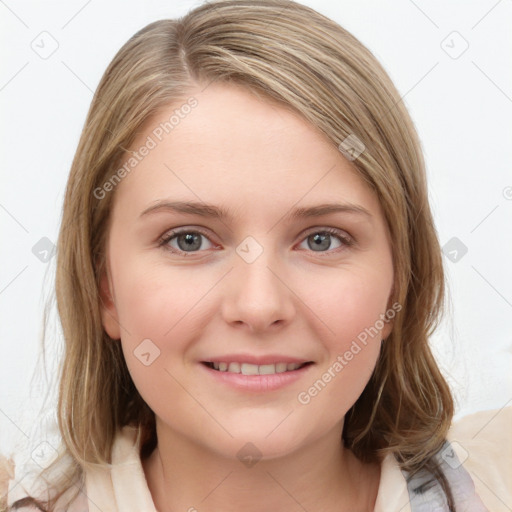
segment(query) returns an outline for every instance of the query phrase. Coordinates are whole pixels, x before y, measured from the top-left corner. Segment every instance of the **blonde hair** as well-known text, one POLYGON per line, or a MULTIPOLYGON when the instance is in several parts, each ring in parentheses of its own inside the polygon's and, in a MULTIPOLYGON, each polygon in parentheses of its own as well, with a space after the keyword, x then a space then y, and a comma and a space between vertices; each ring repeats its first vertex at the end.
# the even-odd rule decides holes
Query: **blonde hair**
POLYGON ((451 504, 450 489, 432 457, 442 446, 453 415, 452 396, 428 346, 428 339, 439 320, 443 305, 444 281, 441 253, 428 201, 424 160, 416 131, 396 88, 379 62, 356 38, 333 21, 303 5, 288 0, 222 0, 203 4, 178 20, 162 20, 149 24, 126 42, 105 71, 92 102, 69 175, 57 248, 56 296, 65 342, 58 402, 58 422, 63 444, 60 459, 68 455, 74 461, 61 481, 53 483, 57 493, 44 505, 50 509, 72 481, 77 481, 87 467, 110 464, 113 441, 118 429, 129 423, 141 427, 141 457, 150 453, 156 444, 155 417, 132 383, 119 343, 109 338, 103 328, 100 311, 100 280, 105 270, 105 244, 110 212, 115 191, 98 200, 93 191, 111 179, 135 137, 159 110, 187 96, 192 86, 217 81, 238 84, 301 115, 338 147, 350 136, 364 144, 364 151, 351 163, 378 196, 388 224, 392 244, 395 279, 392 298, 403 307, 395 317, 392 333, 383 343, 380 358, 368 385, 346 416, 342 439, 361 461, 379 461, 388 453, 393 453, 402 469, 412 472, 428 467, 440 480, 451 504))

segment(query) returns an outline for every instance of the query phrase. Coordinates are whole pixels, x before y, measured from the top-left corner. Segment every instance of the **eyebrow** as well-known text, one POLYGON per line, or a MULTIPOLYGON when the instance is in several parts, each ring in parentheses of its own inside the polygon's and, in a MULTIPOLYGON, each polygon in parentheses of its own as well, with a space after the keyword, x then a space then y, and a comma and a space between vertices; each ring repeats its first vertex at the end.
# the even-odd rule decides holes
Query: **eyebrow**
MULTIPOLYGON (((224 208, 202 202, 176 201, 161 200, 156 202, 147 208, 141 213, 139 218, 152 214, 160 212, 174 212, 195 215, 222 220, 223 219, 232 220, 233 216, 229 211, 224 208)), ((373 216, 368 210, 359 205, 347 203, 325 203, 308 207, 299 207, 291 211, 284 216, 287 220, 299 220, 308 218, 312 218, 334 213, 351 213, 371 217, 373 216)))

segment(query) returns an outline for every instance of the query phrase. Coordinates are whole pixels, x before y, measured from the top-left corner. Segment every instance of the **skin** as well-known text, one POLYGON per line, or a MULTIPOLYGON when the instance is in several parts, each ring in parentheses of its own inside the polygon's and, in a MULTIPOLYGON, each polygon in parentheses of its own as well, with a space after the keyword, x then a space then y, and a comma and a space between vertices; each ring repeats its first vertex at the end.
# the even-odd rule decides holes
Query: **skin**
MULTIPOLYGON (((389 307, 393 281, 393 263, 389 234, 378 199, 336 147, 301 117, 236 85, 216 84, 190 91, 199 103, 116 187, 107 244, 107 272, 102 278, 103 324, 113 343, 121 343, 131 376, 141 395, 156 414, 158 446, 142 464, 155 505, 160 512, 183 510, 218 511, 305 510, 373 510, 380 477, 379 465, 362 463, 340 442, 345 414, 364 390, 378 359, 382 339, 388 336, 393 326, 388 322, 307 405, 296 399, 329 369, 364 329, 372 326, 389 307), (214 380, 200 363, 213 355, 243 353, 258 355, 283 354, 315 362, 300 379, 278 390, 256 393, 238 390, 214 380), (233 218, 219 219, 164 210, 140 217, 141 212, 162 199, 211 203, 228 210, 233 218), (295 220, 285 217, 295 208, 334 202, 362 207, 369 213, 341 212, 295 220), (176 237, 161 247, 158 240, 174 228, 206 232, 199 249, 185 253, 186 243, 176 237), (264 251, 250 264, 237 253, 237 247, 250 235, 264 251), (134 353, 143 339, 150 339, 161 353, 147 366, 134 353), (242 463, 236 453, 249 442, 256 446, 262 458, 251 468, 242 463), (341 238, 332 235, 318 250, 311 239, 326 228, 339 229, 341 238)), ((163 110, 144 127, 132 148, 139 148, 159 123, 165 121, 186 99, 163 110)))

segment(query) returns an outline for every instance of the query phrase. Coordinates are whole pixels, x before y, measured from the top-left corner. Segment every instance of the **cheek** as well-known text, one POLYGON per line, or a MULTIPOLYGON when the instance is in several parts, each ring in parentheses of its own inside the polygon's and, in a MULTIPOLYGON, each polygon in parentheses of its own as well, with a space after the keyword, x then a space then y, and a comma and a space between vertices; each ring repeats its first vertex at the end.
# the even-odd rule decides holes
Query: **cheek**
POLYGON ((364 389, 374 369, 380 353, 382 333, 385 323, 383 319, 386 312, 392 284, 392 277, 390 273, 375 271, 367 267, 362 271, 340 272, 336 279, 325 280, 322 294, 318 287, 310 288, 310 302, 319 320, 316 325, 324 324, 321 330, 324 334, 321 339, 325 351, 325 355, 315 372, 298 397, 298 402, 314 409, 319 421, 333 421, 352 406, 364 389))
POLYGON ((116 277, 116 307, 120 320, 124 325, 124 338, 132 343, 140 342, 141 337, 153 339, 157 342, 162 342, 163 338, 176 339, 175 332, 182 328, 182 324, 190 324, 190 318, 194 317, 194 307, 206 294, 213 283, 209 283, 205 273, 184 271, 179 268, 172 269, 161 264, 149 264, 140 257, 140 262, 129 263, 125 262, 116 277))
POLYGON ((210 292, 220 277, 213 272, 191 272, 178 267, 171 269, 168 265, 156 264, 146 261, 142 258, 130 260, 126 258, 115 262, 116 308, 121 327, 121 342, 126 362, 135 383, 141 392, 145 389, 151 391, 156 384, 156 380, 160 379, 160 386, 157 391, 162 394, 162 379, 172 388, 174 382, 168 370, 176 367, 176 363, 184 358, 188 348, 197 341, 209 320, 208 314, 213 310, 208 305, 213 296, 210 292))
POLYGON ((171 270, 145 264, 145 266, 125 265, 123 271, 117 274, 116 305, 122 327, 121 342, 125 360, 132 379, 142 397, 152 410, 161 412, 169 410, 169 398, 172 397, 173 410, 190 410, 190 402, 180 383, 184 381, 182 372, 175 371, 178 362, 182 361, 189 345, 194 343, 201 331, 198 321, 198 315, 201 311, 206 293, 213 283, 206 283, 204 277, 190 272, 182 272, 178 269, 171 270))
POLYGON ((384 326, 383 317, 386 312, 392 284, 392 273, 367 267, 342 270, 333 277, 332 272, 328 279, 309 280, 317 285, 308 284, 303 290, 303 296, 307 296, 312 308, 326 328, 328 343, 330 347, 339 350, 344 350, 351 341, 359 337, 360 341, 372 341, 381 342, 380 333, 384 326), (324 286, 317 286, 320 282, 324 286))

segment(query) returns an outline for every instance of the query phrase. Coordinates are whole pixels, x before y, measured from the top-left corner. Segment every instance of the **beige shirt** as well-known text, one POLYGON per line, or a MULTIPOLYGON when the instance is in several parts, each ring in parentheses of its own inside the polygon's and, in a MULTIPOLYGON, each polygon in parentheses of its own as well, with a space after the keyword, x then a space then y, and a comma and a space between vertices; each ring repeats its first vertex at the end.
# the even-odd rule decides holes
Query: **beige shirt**
MULTIPOLYGON (((448 437, 450 444, 440 455, 450 480, 458 501, 457 512, 508 512, 512 511, 512 406, 498 410, 477 412, 453 424, 448 437)), ((81 493, 67 509, 57 507, 58 512, 151 512, 157 512, 149 490, 139 455, 139 447, 134 443, 136 430, 125 426, 115 439, 112 456, 113 469, 88 471, 85 475, 86 493, 81 493)), ((442 512, 443 508, 436 505, 432 494, 417 495, 418 481, 407 481, 393 456, 389 455, 382 461, 380 482, 374 512, 442 512)), ((4 494, 9 481, 7 500, 8 505, 26 495, 22 493, 22 486, 18 485, 13 466, 6 464, 3 476, 4 494)), ((2 492, 2 467, 0 463, 0 497, 2 492)), ((26 512, 38 510, 32 507, 19 509, 26 512)))

